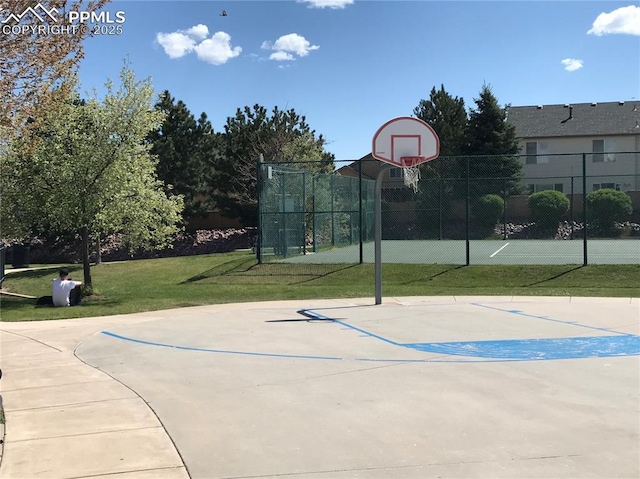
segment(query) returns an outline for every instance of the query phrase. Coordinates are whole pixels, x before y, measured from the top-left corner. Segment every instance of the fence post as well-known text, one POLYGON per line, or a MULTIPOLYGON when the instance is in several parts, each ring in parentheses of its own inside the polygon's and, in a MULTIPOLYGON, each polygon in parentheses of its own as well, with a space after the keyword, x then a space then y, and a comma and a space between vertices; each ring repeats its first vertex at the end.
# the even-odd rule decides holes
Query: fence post
POLYGON ((582 153, 582 169, 583 197, 583 264, 585 267, 588 263, 587 248, 587 205, 586 198, 587 194, 586 167, 586 153, 582 153))
POLYGON ((0 286, 1 286, 4 280, 5 274, 5 244, 0 242, 0 286))
POLYGON ((443 240, 442 218, 442 178, 440 177, 439 176, 438 181, 439 190, 438 196, 439 226, 439 240, 443 240))
POLYGON ((507 238, 507 180, 506 178, 504 179, 503 190, 503 239, 506 240, 507 238))
POLYGON ((306 255, 306 242, 307 224, 306 191, 306 172, 304 169, 302 172, 302 211, 303 216, 302 221, 303 225, 302 238, 302 245, 303 255, 306 255))
POLYGON ((349 189, 349 232, 350 236, 349 241, 349 245, 353 244, 354 240, 354 219, 353 212, 354 214, 353 205, 354 201, 353 200, 353 180, 350 176, 347 181, 348 181, 349 189))
POLYGON ((286 198, 285 193, 286 189, 285 185, 286 179, 286 174, 283 172, 281 176, 282 178, 281 184, 282 204, 282 240, 281 247, 283 251, 283 257, 287 258, 288 254, 288 246, 287 223, 287 217, 286 198))
POLYGON ((574 176, 571 176, 570 187, 571 194, 570 203, 570 222, 571 228, 570 239, 573 240, 574 238, 574 176))
POLYGON ((466 265, 469 266, 470 264, 470 165, 469 156, 466 159, 466 203, 465 207, 466 211, 466 220, 465 218, 466 226, 466 265))
POLYGON ((362 162, 362 158, 359 162, 359 264, 363 264, 363 226, 364 228, 363 219, 363 191, 362 162))
POLYGON ((255 244, 256 246, 256 252, 257 260, 258 264, 262 264, 263 259, 262 254, 262 214, 261 209, 262 203, 261 199, 262 193, 262 170, 262 166, 264 159, 262 154, 260 154, 257 160, 257 171, 256 175, 257 185, 257 206, 258 210, 257 227, 257 236, 255 244))
POLYGON ((333 174, 330 178, 330 187, 331 209, 331 243, 333 247, 335 244, 335 226, 334 203, 334 177, 333 174))
POLYGON ((312 231, 312 235, 313 253, 317 252, 317 229, 316 196, 316 187, 315 189, 316 181, 316 175, 312 173, 312 231))

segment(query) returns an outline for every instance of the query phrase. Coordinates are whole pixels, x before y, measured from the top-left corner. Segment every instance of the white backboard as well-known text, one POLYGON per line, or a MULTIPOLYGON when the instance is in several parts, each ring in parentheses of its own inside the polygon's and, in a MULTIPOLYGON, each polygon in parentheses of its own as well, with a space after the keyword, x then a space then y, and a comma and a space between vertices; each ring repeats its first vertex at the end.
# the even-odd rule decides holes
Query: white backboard
POLYGON ((398 166, 404 166, 401 160, 402 157, 424 157, 419 163, 435 159, 439 154, 439 140, 433 129, 426 123, 419 119, 411 117, 398 117, 387 122, 374 134, 372 145, 372 156, 378 160, 398 166))

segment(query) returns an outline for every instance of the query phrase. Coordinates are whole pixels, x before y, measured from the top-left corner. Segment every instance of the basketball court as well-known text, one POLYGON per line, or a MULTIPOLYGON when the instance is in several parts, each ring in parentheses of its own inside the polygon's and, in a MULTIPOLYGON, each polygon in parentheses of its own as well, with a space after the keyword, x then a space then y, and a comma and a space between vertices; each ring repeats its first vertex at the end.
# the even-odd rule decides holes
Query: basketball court
MULTIPOLYGON (((118 381, 143 399, 165 427, 192 479, 289 478, 293 479, 392 478, 530 478, 639 477, 640 298, 441 297, 381 298, 381 262, 464 264, 467 246, 464 241, 390 242, 381 240, 380 173, 376 185, 376 242, 365 246, 365 259, 376 264, 376 298, 372 299, 290 301, 217 305, 47 324, 9 323, 2 328, 42 342, 55 338, 86 337, 75 349, 75 357, 118 381)), ((413 118, 403 117, 387 122, 374 136, 372 154, 385 163, 405 168, 406 186, 414 186, 419 178, 418 165, 438 156, 439 141, 429 126, 413 118)), ((469 245, 474 264, 553 264, 582 263, 582 242, 478 241, 469 245)), ((638 241, 595 242, 590 240, 590 262, 638 263, 638 241)), ((292 262, 354 263, 359 255, 359 245, 287 259, 292 262)), ((128 472, 145 474, 154 470, 128 472)))
POLYGON ((266 477, 319 478, 530 477, 639 477, 638 452, 638 393, 640 389, 640 304, 637 299, 569 298, 385 298, 382 305, 373 305, 372 299, 299 301, 209 306, 145 314, 149 322, 107 327, 78 346, 76 356, 117 379, 143 397, 163 423, 194 479, 266 477))
MULTIPOLYGON (((567 241, 543 240, 470 240, 470 264, 475 265, 506 265, 583 264, 583 242, 579 240, 567 241)), ((382 250, 381 259, 382 263, 419 264, 466 264, 466 242, 462 240, 382 240, 381 245, 382 250)), ((640 260, 640 240, 595 240, 588 240, 588 264, 638 264, 640 260)), ((287 258, 281 261, 292 263, 311 263, 322 264, 359 262, 359 245, 355 244, 287 258)), ((368 263, 375 263, 374 242, 363 244, 363 262, 368 263)))

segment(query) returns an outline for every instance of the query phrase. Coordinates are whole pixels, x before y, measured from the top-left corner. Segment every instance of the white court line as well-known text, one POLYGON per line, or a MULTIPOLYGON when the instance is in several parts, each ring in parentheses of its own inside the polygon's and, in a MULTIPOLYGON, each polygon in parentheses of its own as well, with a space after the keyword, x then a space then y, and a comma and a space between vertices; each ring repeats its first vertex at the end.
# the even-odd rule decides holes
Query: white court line
POLYGON ((503 249, 509 245, 508 241, 506 244, 505 244, 491 255, 490 258, 492 258, 497 254, 503 249))
MULTIPOLYGON (((565 254, 531 254, 533 253, 525 254, 510 254, 506 256, 510 257, 558 257, 558 258, 570 256, 581 256, 582 253, 573 252, 565 254)), ((630 256, 626 254, 600 253, 589 253, 592 255, 598 257, 616 257, 627 258, 630 256)))

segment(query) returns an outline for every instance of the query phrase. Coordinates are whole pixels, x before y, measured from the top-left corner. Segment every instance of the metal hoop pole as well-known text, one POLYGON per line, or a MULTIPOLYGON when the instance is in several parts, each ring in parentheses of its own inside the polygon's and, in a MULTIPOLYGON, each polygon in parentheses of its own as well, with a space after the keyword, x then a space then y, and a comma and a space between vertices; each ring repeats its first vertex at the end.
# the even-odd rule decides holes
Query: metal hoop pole
POLYGON ((375 246, 375 304, 378 305, 382 303, 382 273, 381 250, 381 239, 382 235, 381 216, 381 199, 382 179, 385 172, 392 166, 387 164, 383 164, 378 173, 375 186, 375 201, 374 205, 375 215, 375 236, 374 240, 375 246))

